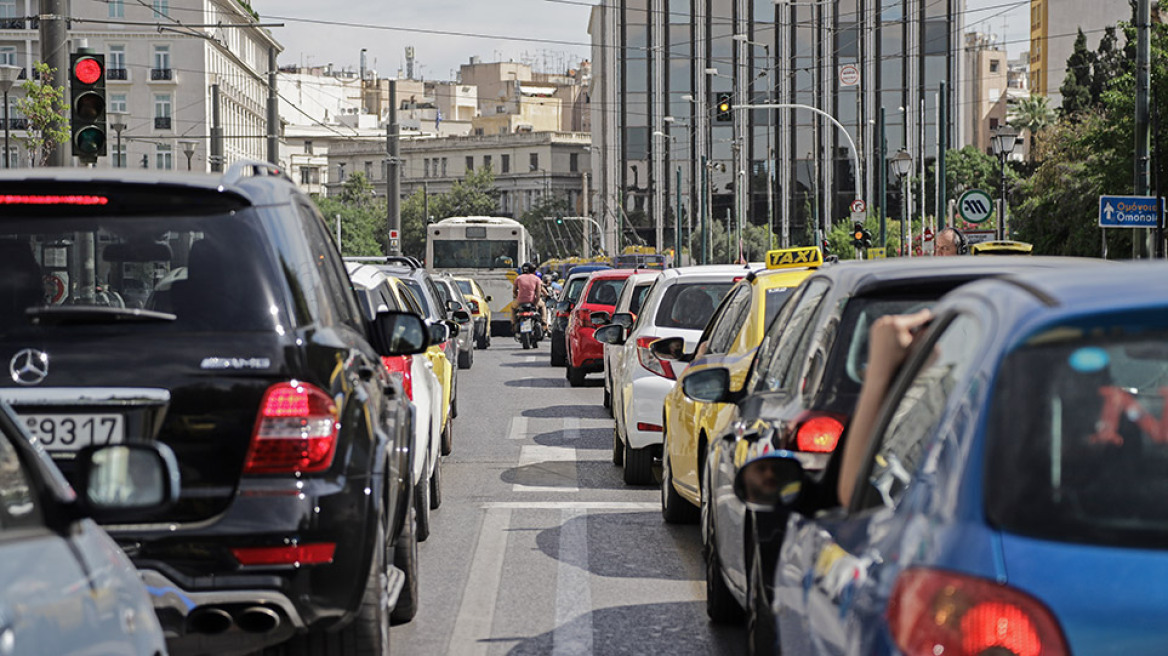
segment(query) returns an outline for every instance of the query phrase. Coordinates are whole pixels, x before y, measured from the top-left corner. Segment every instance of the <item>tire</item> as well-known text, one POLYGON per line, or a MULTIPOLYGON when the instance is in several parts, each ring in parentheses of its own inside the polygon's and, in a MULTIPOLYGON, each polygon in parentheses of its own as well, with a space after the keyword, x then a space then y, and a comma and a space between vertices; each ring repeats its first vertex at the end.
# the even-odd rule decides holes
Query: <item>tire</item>
POLYGON ((416 516, 416 536, 418 542, 423 542, 429 537, 430 531, 430 511, 431 507, 430 492, 430 481, 428 476, 415 486, 414 497, 416 516))
POLYGON ((435 466, 434 471, 429 481, 429 486, 430 490, 429 497, 430 508, 433 510, 439 508, 442 502, 441 476, 442 462, 442 458, 440 455, 435 466))
POLYGON ((458 367, 461 369, 471 369, 473 362, 473 349, 468 349, 463 351, 460 351, 458 359, 458 367))
POLYGON ((405 573, 406 580, 397 602, 390 616, 391 624, 401 624, 411 620, 417 615, 419 594, 418 577, 418 545, 416 530, 416 516, 412 506, 394 546, 394 565, 405 573))
POLYGON ((550 362, 551 366, 564 366, 566 363, 565 352, 565 348, 562 343, 552 338, 550 344, 550 362), (560 344, 559 348, 556 344, 560 344))
POLYGON ((531 340, 531 333, 520 333, 520 342, 524 350, 530 349, 532 347, 531 340))
POLYGON ((479 349, 484 349, 488 348, 490 331, 489 326, 487 326, 475 337, 475 347, 479 349))
POLYGON ((458 404, 457 395, 455 394, 451 400, 451 405, 449 413, 449 418, 452 419, 458 417, 458 404))
POLYGON ((633 448, 626 443, 624 447, 624 474, 623 478, 627 485, 648 485, 653 483, 653 474, 652 470, 653 458, 653 447, 633 448))
POLYGON ((706 540, 705 558, 706 564, 706 608, 708 617, 715 623, 724 624, 736 624, 741 622, 743 618, 743 610, 734 597, 726 584, 721 572, 720 559, 717 548, 717 541, 713 530, 709 530, 706 540))
POLYGON ((778 656, 777 633, 775 619, 765 592, 762 568, 759 558, 752 558, 749 601, 747 612, 747 639, 748 653, 752 656, 778 656))
POLYGON ((570 361, 567 366, 567 377, 571 387, 580 387, 584 385, 586 374, 583 368, 579 368, 572 366, 570 361))
POLYGON ((440 449, 441 455, 449 455, 452 451, 453 438, 452 433, 453 415, 448 420, 441 434, 441 444, 440 449))
POLYGON ((604 389, 602 405, 607 410, 610 417, 613 416, 611 386, 611 382, 606 373, 605 380, 606 385, 604 389))
POLYGON ((671 524, 696 524, 700 516, 700 510, 679 494, 673 484, 671 466, 669 455, 668 441, 663 445, 661 490, 662 504, 662 513, 664 521, 671 524))
POLYGON ((613 437, 613 453, 612 460, 614 465, 621 466, 624 462, 624 446, 614 426, 613 437))

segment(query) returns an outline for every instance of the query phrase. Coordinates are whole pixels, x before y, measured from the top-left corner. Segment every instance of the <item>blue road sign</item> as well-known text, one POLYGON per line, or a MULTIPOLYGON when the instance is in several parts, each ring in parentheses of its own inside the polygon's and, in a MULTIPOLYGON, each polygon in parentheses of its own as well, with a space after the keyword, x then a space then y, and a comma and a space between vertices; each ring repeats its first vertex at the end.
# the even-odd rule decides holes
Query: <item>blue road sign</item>
POLYGON ((1122 196, 1100 196, 1099 203, 1099 227, 1128 228, 1156 228, 1158 224, 1158 205, 1156 197, 1122 196))

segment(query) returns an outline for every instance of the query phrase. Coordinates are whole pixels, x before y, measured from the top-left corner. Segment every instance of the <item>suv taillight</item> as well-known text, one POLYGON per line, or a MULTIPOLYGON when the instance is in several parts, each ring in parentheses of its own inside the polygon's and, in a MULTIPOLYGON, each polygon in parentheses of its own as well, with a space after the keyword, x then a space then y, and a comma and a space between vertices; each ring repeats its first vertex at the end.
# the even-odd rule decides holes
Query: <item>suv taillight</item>
POLYGON ((910 568, 900 573, 894 585, 886 615, 893 639, 908 656, 931 656, 937 654, 979 656, 990 654, 1005 656, 1065 656, 1068 652, 1065 640, 1055 618, 1042 602, 1014 588, 981 578, 928 568, 910 568))
POLYGON ((382 360, 391 376, 400 383, 407 398, 412 401, 413 400, 412 389, 412 356, 383 356, 382 360))
POLYGON ((274 384, 265 392, 243 470, 244 474, 308 473, 326 470, 331 464, 335 453, 339 426, 339 412, 335 403, 325 392, 313 385, 295 381, 274 384))
POLYGON ((473 314, 480 314, 480 307, 478 301, 468 299, 468 303, 473 314))
POLYGON ((676 378, 670 362, 659 358, 650 350, 649 345, 660 338, 649 336, 637 337, 636 343, 638 359, 642 367, 654 374, 674 381, 676 378))
POLYGON ((795 421, 796 431, 795 438, 796 446, 799 451, 817 453, 831 453, 835 448, 842 434, 846 417, 837 414, 811 411, 806 411, 798 416, 795 421))

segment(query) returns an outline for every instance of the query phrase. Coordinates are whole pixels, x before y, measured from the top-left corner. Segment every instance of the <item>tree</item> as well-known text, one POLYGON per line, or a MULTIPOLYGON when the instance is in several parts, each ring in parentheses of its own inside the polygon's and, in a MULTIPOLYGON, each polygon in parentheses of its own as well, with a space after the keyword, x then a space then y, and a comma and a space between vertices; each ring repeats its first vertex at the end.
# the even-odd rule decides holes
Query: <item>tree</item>
POLYGON ((542 197, 536 201, 531 209, 521 215, 518 220, 526 227, 533 237, 536 252, 546 258, 581 254, 582 231, 595 232, 590 224, 586 226, 578 221, 566 222, 562 225, 544 219, 571 214, 566 198, 542 197))
POLYGON ((1036 138, 1039 133, 1055 123, 1057 117, 1054 111, 1050 108, 1046 96, 1033 95, 1010 101, 1008 120, 1009 124, 1027 131, 1028 135, 1030 159, 1034 160, 1036 149, 1036 138))
POLYGON ((39 62, 34 65, 34 75, 25 80, 21 86, 26 95, 15 101, 15 110, 26 117, 28 126, 27 131, 26 148, 33 166, 44 166, 53 152, 59 144, 67 143, 70 137, 68 117, 69 106, 66 101, 64 88, 52 86, 55 70, 45 63, 39 62))
POLYGON ((1062 114, 1066 117, 1072 117, 1079 112, 1092 106, 1091 88, 1092 80, 1092 70, 1095 56, 1087 47, 1087 42, 1085 34, 1080 28, 1073 47, 1072 55, 1067 59, 1065 79, 1059 91, 1063 98, 1062 107, 1062 114))
POLYGON ((1097 106, 1102 102, 1104 92, 1108 89, 1111 81, 1117 79, 1127 72, 1130 64, 1124 57, 1122 51, 1119 47, 1116 26, 1106 28, 1096 52, 1091 85, 1091 93, 1092 103, 1097 106))
POLYGON ((430 200, 430 213, 436 220, 457 216, 492 216, 498 213, 498 191, 494 185, 495 177, 490 167, 485 167, 469 173, 464 180, 454 182, 451 192, 433 195, 430 200))
POLYGON ((339 215, 341 227, 340 251, 346 256, 384 256, 384 242, 386 226, 386 199, 375 197, 371 183, 362 172, 353 172, 343 184, 340 193, 334 197, 317 197, 314 202, 331 226, 339 215))

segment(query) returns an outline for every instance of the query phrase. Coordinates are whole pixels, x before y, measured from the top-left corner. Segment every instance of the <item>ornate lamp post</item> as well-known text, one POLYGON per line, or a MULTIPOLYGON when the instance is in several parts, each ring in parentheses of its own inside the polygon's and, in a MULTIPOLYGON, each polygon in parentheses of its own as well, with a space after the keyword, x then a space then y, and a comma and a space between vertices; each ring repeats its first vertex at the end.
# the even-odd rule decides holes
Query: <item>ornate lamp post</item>
POLYGON ((180 140, 179 143, 187 160, 188 171, 192 170, 191 162, 194 154, 195 154, 198 142, 191 140, 180 140))
POLYGON ((906 244, 906 229, 909 218, 908 213, 907 197, 904 188, 905 184, 904 179, 912 169, 913 163, 912 157, 906 150, 901 149, 891 158, 889 163, 893 173, 897 178, 902 204, 902 214, 900 224, 900 240, 903 253, 907 254, 911 249, 911 245, 906 244))
POLYGON ((115 168, 125 168, 126 164, 126 158, 122 152, 121 145, 121 134, 127 127, 126 122, 127 114, 119 112, 107 112, 107 119, 109 127, 115 131, 116 140, 115 144, 116 162, 115 168))
POLYGON ((1006 189, 1006 161, 1015 148, 1018 134, 1016 130, 1009 126, 1004 126, 995 132, 991 139, 993 152, 1000 160, 1000 215, 997 222, 997 239, 1002 240, 1006 238, 1006 220, 1007 212, 1006 189))

